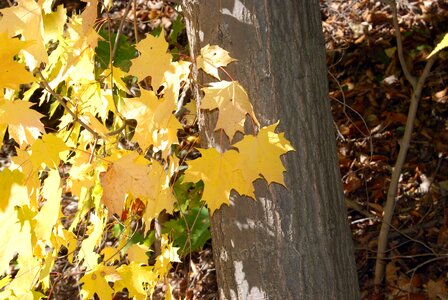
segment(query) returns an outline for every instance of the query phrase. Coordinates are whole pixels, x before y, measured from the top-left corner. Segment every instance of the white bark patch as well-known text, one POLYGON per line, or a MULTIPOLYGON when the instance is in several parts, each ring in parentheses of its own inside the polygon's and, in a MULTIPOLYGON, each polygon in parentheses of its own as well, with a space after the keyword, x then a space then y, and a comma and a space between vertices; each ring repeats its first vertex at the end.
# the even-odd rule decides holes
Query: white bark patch
POLYGON ((221 8, 220 11, 223 15, 228 15, 234 18, 243 23, 251 25, 253 24, 253 15, 244 5, 240 0, 235 0, 234 2, 234 6, 232 11, 226 8, 221 8))
POLYGON ((238 294, 239 297, 233 297, 232 295, 232 299, 249 299, 247 300, 256 299, 267 299, 267 296, 264 291, 260 290, 258 287, 254 287, 250 288, 248 282, 245 278, 245 274, 243 270, 243 263, 240 261, 234 261, 235 275, 235 280, 237 284, 238 294))

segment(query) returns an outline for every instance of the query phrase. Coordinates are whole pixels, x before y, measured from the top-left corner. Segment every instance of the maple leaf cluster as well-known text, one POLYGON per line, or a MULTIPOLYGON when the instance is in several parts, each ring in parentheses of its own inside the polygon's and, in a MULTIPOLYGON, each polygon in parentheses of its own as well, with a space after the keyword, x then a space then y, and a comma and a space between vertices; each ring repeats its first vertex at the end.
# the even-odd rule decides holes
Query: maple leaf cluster
MULTIPOLYGON (((149 244, 133 241, 135 220, 144 221, 144 236, 151 230, 151 222, 162 212, 175 214, 182 210, 179 197, 174 190, 175 185, 201 181, 204 185, 202 197, 212 213, 223 204, 228 204, 231 190, 254 198, 253 181, 263 177, 268 183, 276 182, 282 184, 284 168, 280 156, 293 149, 282 134, 274 133, 278 123, 261 128, 245 89, 237 81, 216 81, 203 88, 204 96, 198 107, 204 110, 219 110, 219 116, 215 130, 222 130, 231 140, 237 132, 243 133, 247 115, 259 131, 257 135, 246 135, 228 151, 220 153, 215 149, 198 149, 202 157, 186 161, 178 149, 192 151, 193 145, 184 146, 178 139, 185 124, 175 113, 183 103, 179 102, 181 92, 190 80, 190 61, 174 59, 164 34, 149 35, 135 45, 136 51, 130 69, 115 66, 113 56, 105 69, 98 70, 98 46, 100 39, 97 26, 98 0, 88 0, 84 12, 68 17, 66 9, 61 5, 52 10, 52 0, 18 0, 17 5, 0 10, 0 44, 9 46, 0 48, 0 139, 12 138, 16 144, 16 153, 10 165, 0 171, 0 227, 2 234, 0 246, 0 298, 40 298, 50 291, 50 276, 60 251, 66 249, 68 262, 83 271, 81 293, 86 298, 108 299, 117 292, 126 288, 130 297, 144 299, 153 293, 156 284, 168 275, 172 262, 179 261, 178 250, 168 236, 162 236, 160 253, 153 266, 148 263, 149 244), (54 131, 46 129, 40 118, 44 116, 31 108, 37 96, 39 104, 49 104, 49 118, 58 110, 64 110, 54 131), (68 195, 77 201, 76 212, 67 223, 60 200, 68 195), (122 229, 112 245, 105 246, 104 240, 115 225, 122 229), (79 227, 86 229, 79 237, 79 227)), ((197 67, 219 80, 219 70, 235 60, 221 47, 206 45, 196 61, 197 67)), ((195 119, 194 99, 185 105, 191 112, 189 122, 195 119)), ((106 0, 102 9, 108 9, 112 2, 106 0)))

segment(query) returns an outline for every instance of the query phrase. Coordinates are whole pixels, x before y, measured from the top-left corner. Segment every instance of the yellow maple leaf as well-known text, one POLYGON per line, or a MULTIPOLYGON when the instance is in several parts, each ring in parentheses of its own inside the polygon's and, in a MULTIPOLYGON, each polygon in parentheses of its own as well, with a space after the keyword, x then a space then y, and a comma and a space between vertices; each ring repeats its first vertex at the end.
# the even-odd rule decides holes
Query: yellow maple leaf
POLYGON ((132 60, 132 65, 129 71, 129 74, 137 77, 140 81, 144 79, 148 76, 151 76, 151 84, 154 90, 157 90, 164 82, 164 73, 170 66, 172 58, 171 54, 167 52, 168 48, 168 44, 165 39, 163 32, 156 37, 149 35, 144 39, 139 42, 136 46, 137 50, 140 52, 140 56, 132 60))
POLYGON ((61 186, 61 180, 58 169, 51 169, 48 176, 45 180, 42 190, 42 197, 47 200, 39 212, 34 219, 36 220, 35 232, 37 237, 45 241, 49 240, 54 227, 58 219, 60 211, 60 206, 62 190, 61 186))
POLYGON ((240 170, 236 168, 239 161, 239 152, 232 150, 220 153, 212 147, 208 149, 200 149, 201 158, 196 160, 188 161, 188 168, 185 172, 184 182, 196 182, 200 180, 204 181, 204 190, 202 198, 207 204, 212 213, 223 204, 229 204, 230 193, 232 189, 236 190, 239 194, 253 195, 253 189, 250 188, 251 182, 246 182, 240 170))
MULTIPOLYGON (((106 126, 102 123, 95 117, 89 112, 84 112, 79 118, 82 122, 88 126, 94 131, 100 135, 103 140, 109 140, 109 136, 108 135, 109 131, 106 126)), ((91 132, 86 130, 83 130, 80 135, 80 140, 79 140, 81 144, 87 144, 91 142, 95 139, 91 132)))
POLYGON ((40 183, 39 174, 36 170, 32 164, 30 160, 30 155, 28 151, 20 149, 16 149, 17 153, 17 156, 12 157, 12 163, 11 168, 17 169, 22 171, 25 176, 25 181, 28 192, 30 196, 35 195, 35 192, 39 191, 41 185, 40 183))
POLYGON ((54 233, 51 237, 52 245, 54 246, 56 253, 60 251, 58 250, 63 246, 67 247, 67 251, 68 253, 67 258, 70 263, 73 263, 73 257, 78 245, 77 244, 78 240, 76 235, 72 232, 68 230, 67 230, 60 224, 59 223, 54 233))
POLYGON ((198 56, 196 60, 198 69, 203 69, 207 73, 218 79, 220 79, 218 72, 218 68, 227 66, 228 64, 237 60, 229 56, 229 52, 216 45, 211 46, 208 44, 201 49, 201 55, 198 56))
MULTIPOLYGON (((54 12, 51 11, 51 5, 50 10, 46 12, 43 16, 44 32, 45 30, 44 38, 44 42, 47 43, 52 40, 55 41, 62 37, 67 17, 67 10, 62 4, 58 6, 56 11, 54 12)), ((52 3, 54 1, 50 1, 50 6, 52 3)))
POLYGON ((16 101, 1 100, 0 98, 0 125, 4 124, 8 126, 10 136, 21 146, 33 143, 44 130, 44 126, 40 121, 40 119, 43 115, 34 110, 30 109, 33 103, 18 100, 16 101))
POLYGON ((448 34, 447 32, 444 36, 444 38, 437 44, 435 48, 430 54, 427 58, 428 59, 432 56, 440 51, 445 48, 448 47, 448 34))
POLYGON ((50 14, 52 12, 52 8, 54 0, 38 0, 38 4, 42 9, 45 14, 50 14))
POLYGON ((106 246, 106 247, 102 249, 100 255, 104 256, 103 257, 103 262, 110 264, 114 264, 114 263, 119 261, 120 259, 120 248, 116 247, 106 246))
MULTIPOLYGON (((111 70, 109 65, 109 68, 104 70, 100 76, 109 77, 112 75, 112 80, 114 85, 119 89, 129 94, 129 90, 126 85, 122 79, 122 78, 126 77, 127 74, 119 68, 117 67, 112 67, 112 69, 111 70)), ((111 80, 110 77, 103 82, 110 88, 110 84, 111 80)))
POLYGON ((133 299, 142 300, 148 299, 147 290, 147 283, 156 282, 158 278, 157 274, 153 271, 153 267, 143 266, 139 263, 135 262, 132 262, 127 265, 123 265, 118 268, 117 271, 121 279, 116 282, 114 286, 115 289, 118 290, 125 288, 128 290, 130 297, 133 297, 133 299))
POLYGON ((0 28, 5 28, 8 32, 9 38, 20 34, 25 41, 33 41, 33 44, 25 49, 25 55, 27 64, 32 71, 42 62, 47 63, 48 61, 48 57, 43 38, 43 26, 41 8, 34 0, 17 0, 17 5, 0 10, 3 16, 0 20, 0 28))
POLYGON ((28 83, 34 81, 35 79, 30 72, 25 69, 25 65, 15 61, 14 56, 18 54, 18 53, 33 43, 21 41, 16 38, 9 38, 6 33, 2 32, 0 35, 0 45, 9 45, 6 47, 4 46, 0 47, 0 89, 6 88, 17 89, 20 84, 28 83))
POLYGON ((148 258, 147 252, 151 251, 151 250, 148 246, 140 244, 132 244, 126 251, 127 257, 130 262, 134 262, 143 264, 147 264, 148 262, 149 256, 148 258))
POLYGON ((84 299, 93 299, 96 293, 100 300, 107 300, 112 299, 112 295, 116 292, 110 287, 108 282, 113 282, 120 279, 120 276, 115 268, 110 266, 106 266, 103 264, 98 264, 88 272, 87 271, 80 280, 81 283, 83 283, 81 294, 84 299))
POLYGON ((90 216, 91 227, 90 225, 85 235, 88 235, 88 238, 84 239, 82 243, 77 257, 78 261, 83 261, 82 265, 87 267, 92 268, 98 264, 98 258, 99 256, 94 250, 101 240, 102 236, 104 232, 103 230, 105 225, 105 221, 102 216, 98 216, 92 213, 90 216))
POLYGON ((84 34, 86 34, 90 31, 94 30, 95 20, 96 22, 98 12, 97 9, 98 4, 98 0, 82 0, 82 1, 87 3, 86 7, 81 14, 82 20, 83 18, 82 25, 84 34))
POLYGON ((61 160, 65 161, 67 157, 69 152, 69 148, 65 144, 63 140, 58 137, 54 134, 43 134, 42 139, 36 140, 31 147, 32 153, 30 157, 30 160, 34 167, 37 169, 45 165, 50 168, 57 168, 61 160))
POLYGON ((47 291, 50 287, 50 274, 53 269, 54 263, 57 258, 58 258, 57 251, 52 250, 54 251, 48 251, 48 252, 44 260, 44 264, 41 271, 39 275, 39 280, 38 280, 42 285, 42 290, 47 291))
MULTIPOLYGON (((28 227, 22 226, 20 221, 13 201, 20 197, 27 197, 27 193, 26 188, 19 189, 15 188, 15 190, 10 190, 15 199, 9 199, 9 205, 5 212, 0 212, 0 229, 2 233, 0 245, 0 273, 2 274, 10 272, 9 264, 11 260, 20 248, 21 252, 31 248, 31 235, 28 227)), ((25 203, 17 203, 17 205, 22 205, 25 203)))
POLYGON ((163 276, 169 272, 171 268, 171 262, 181 262, 180 257, 179 259, 178 253, 179 247, 173 247, 173 244, 169 242, 168 235, 165 234, 161 236, 161 254, 157 256, 155 265, 154 266, 154 270, 161 276, 163 276))
POLYGON ((135 131, 134 140, 138 142, 141 148, 145 149, 151 145, 155 146, 155 150, 162 150, 164 158, 168 152, 171 144, 178 143, 177 131, 183 127, 173 114, 176 108, 175 102, 164 99, 158 99, 154 92, 143 89, 141 89, 141 96, 137 98, 127 98, 122 113, 127 119, 135 119, 138 123, 135 131))
POLYGON ((0 290, 2 289, 10 283, 11 279, 12 279, 10 274, 8 274, 8 275, 1 279, 0 280, 0 290))
POLYGON ((252 105, 249 100, 247 93, 239 83, 235 81, 230 82, 226 81, 219 82, 212 82, 208 88, 203 88, 205 95, 201 102, 200 108, 210 110, 219 109, 219 115, 215 130, 222 128, 231 140, 237 131, 244 132, 244 125, 247 113, 258 127, 259 123, 254 113, 252 105))
POLYGON ((249 135, 244 136, 243 140, 233 145, 238 148, 240 157, 237 166, 242 172, 245 180, 251 182, 259 178, 260 174, 266 179, 268 183, 276 182, 284 185, 283 173, 285 169, 281 160, 279 157, 289 151, 294 151, 294 149, 284 137, 284 133, 276 134, 275 130, 279 122, 262 128, 261 129, 257 136, 249 135))
POLYGON ((190 73, 190 67, 191 63, 186 61, 180 61, 178 62, 172 62, 169 67, 164 74, 164 77, 166 82, 166 86, 164 92, 164 97, 169 100, 175 102, 177 101, 179 95, 179 91, 181 86, 181 82, 186 81, 190 73))
POLYGON ((16 295, 18 299, 30 299, 24 296, 30 292, 30 287, 33 287, 37 282, 41 268, 41 259, 33 255, 33 250, 34 246, 33 239, 32 230, 34 223, 32 219, 35 214, 28 206, 22 205, 11 210, 15 216, 16 220, 11 220, 12 222, 8 224, 2 224, 2 220, 0 220, 0 228, 3 234, 1 239, 8 238, 7 242, 0 243, 0 250, 2 254, 0 260, 12 253, 5 252, 3 251, 9 247, 3 244, 11 244, 13 248, 13 253, 19 252, 17 261, 20 268, 16 275, 8 287, 16 295), (3 225, 9 226, 6 229, 3 225))
POLYGON ((121 215, 127 195, 131 194, 134 198, 138 198, 146 204, 146 220, 155 217, 164 209, 172 213, 174 202, 174 197, 169 184, 169 178, 160 163, 156 161, 152 161, 149 167, 149 161, 135 153, 131 153, 124 156, 112 164, 107 171, 100 174, 100 181, 103 188, 103 194, 102 201, 108 209, 109 214, 116 214, 121 215))
POLYGON ((42 73, 48 81, 50 86, 54 89, 65 79, 67 85, 77 88, 80 83, 91 82, 95 82, 95 71, 94 61, 95 49, 99 35, 93 30, 89 31, 86 35, 83 31, 82 24, 83 18, 74 14, 66 25, 65 35, 61 39, 56 49, 52 51, 49 57, 49 62, 42 73))
POLYGON ((14 186, 19 185, 17 186, 22 186, 24 182, 24 174, 18 170, 14 170, 12 171, 8 169, 5 169, 0 172, 0 212, 5 211, 8 206, 10 201, 16 196, 12 193, 14 189, 14 186))

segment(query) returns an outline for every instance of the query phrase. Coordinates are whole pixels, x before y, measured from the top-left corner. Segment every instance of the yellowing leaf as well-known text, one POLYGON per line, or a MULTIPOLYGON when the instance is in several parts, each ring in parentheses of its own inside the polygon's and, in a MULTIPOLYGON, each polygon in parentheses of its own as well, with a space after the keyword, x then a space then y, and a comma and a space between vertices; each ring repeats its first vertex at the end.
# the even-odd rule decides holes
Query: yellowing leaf
POLYGON ((219 109, 219 115, 215 130, 220 129, 224 130, 231 140, 237 131, 244 132, 244 125, 247 113, 258 127, 259 123, 256 117, 246 92, 238 82, 234 81, 232 82, 222 81, 220 82, 212 82, 208 88, 203 88, 205 95, 201 102, 200 108, 210 110, 219 109))
POLYGON ((166 83, 166 86, 164 92, 164 97, 168 100, 175 102, 177 101, 179 95, 179 91, 181 86, 181 82, 186 81, 190 73, 190 67, 191 63, 184 61, 177 62, 172 62, 169 67, 164 74, 166 83))
POLYGON ((47 200, 35 218, 36 222, 35 232, 37 237, 45 241, 49 240, 53 227, 56 223, 59 217, 61 196, 62 192, 60 175, 58 170, 54 169, 49 171, 49 176, 45 179, 43 188, 42 189, 42 196, 47 200))
POLYGON ((8 30, 9 38, 20 34, 25 41, 33 41, 33 44, 25 50, 25 54, 28 65, 32 71, 42 62, 47 63, 48 59, 47 51, 43 42, 43 27, 41 11, 41 7, 33 0, 17 0, 18 5, 0 10, 3 16, 0 22, 0 28, 4 28, 8 30))
POLYGON ((113 75, 112 76, 114 84, 121 90, 129 94, 129 90, 126 86, 126 85, 122 79, 122 78, 126 76, 127 74, 119 68, 115 67, 112 67, 112 73, 110 69, 105 69, 101 75, 102 76, 108 77, 104 82, 109 86, 111 81, 109 76, 113 75))
POLYGON ((95 74, 94 57, 95 53, 94 49, 96 46, 99 35, 93 30, 86 34, 83 32, 81 16, 73 15, 66 25, 67 28, 64 35, 57 47, 50 55, 48 64, 43 72, 44 76, 48 79, 50 87, 55 88, 63 81, 66 80, 65 85, 71 85, 74 89, 81 83, 95 81, 95 74))
POLYGON ((61 160, 65 160, 69 152, 69 148, 65 144, 62 139, 58 138, 55 134, 46 134, 42 136, 42 139, 37 140, 31 147, 32 154, 30 159, 34 167, 38 168, 44 165, 50 168, 57 168, 61 160))
POLYGON ((38 172, 32 164, 30 160, 30 155, 27 151, 20 149, 16 149, 18 155, 11 158, 13 163, 10 167, 21 170, 25 177, 25 183, 29 193, 30 197, 35 194, 36 191, 39 191, 40 187, 40 181, 38 172))
POLYGON ((17 196, 12 193, 15 185, 22 186, 24 182, 24 174, 17 170, 12 171, 8 169, 5 169, 0 172, 0 212, 5 211, 8 206, 10 199, 17 196))
POLYGON ((42 116, 41 114, 34 110, 30 109, 33 103, 18 100, 14 101, 2 100, 0 98, 0 124, 8 125, 10 136, 21 146, 33 143, 39 136, 41 132, 44 132, 44 127, 40 120, 42 116))
MULTIPOLYGON (((7 210, 4 212, 0 212, 0 229, 2 233, 2 241, 0 244, 0 273, 9 272, 10 269, 9 264, 11 259, 12 259, 19 249, 23 252, 31 248, 31 237, 29 227, 22 227, 17 215, 17 211, 15 210, 13 205, 9 205, 7 210), (28 232, 25 230, 28 229, 28 232)), ((12 190, 16 198, 20 197, 19 190, 12 190)), ((26 188, 22 188, 22 195, 27 198, 27 193, 26 188)), ((11 198, 10 204, 13 202, 11 198)))
POLYGON ((121 278, 120 280, 115 283, 114 287, 118 290, 123 288, 127 288, 130 297, 133 297, 133 299, 142 300, 148 299, 148 297, 146 289, 147 283, 156 282, 158 278, 156 274, 152 271, 152 267, 145 266, 141 266, 140 263, 132 262, 128 265, 123 265, 118 268, 117 271, 121 278))
POLYGON ((50 14, 52 11, 52 7, 54 0, 38 0, 38 5, 41 7, 45 14, 50 14))
POLYGON ((4 288, 7 284, 8 285, 11 280, 11 275, 8 274, 8 275, 1 279, 0 280, 0 290, 4 288))
POLYGON ((148 76, 151 76, 151 84, 155 91, 164 81, 164 73, 169 68, 172 58, 171 54, 167 53, 168 48, 168 44, 165 39, 163 32, 157 37, 149 35, 144 39, 139 42, 136 46, 137 50, 140 52, 140 56, 132 60, 132 65, 129 71, 129 74, 137 77, 140 81, 144 79, 148 76))
POLYGON ((98 254, 93 250, 98 244, 101 240, 105 223, 103 218, 92 213, 90 216, 90 221, 92 224, 89 229, 87 233, 89 235, 88 238, 84 239, 81 245, 78 255, 78 261, 84 260, 83 265, 89 267, 87 268, 92 268, 97 265, 98 254))
POLYGON ((92 299, 96 293, 100 300, 110 300, 115 292, 109 285, 108 281, 113 282, 121 278, 118 273, 113 267, 102 265, 104 264, 98 264, 90 271, 84 274, 84 276, 79 280, 83 284, 81 292, 83 299, 92 299))
MULTIPOLYGON (((109 130, 96 118, 89 112, 87 112, 78 118, 81 120, 81 121, 92 129, 101 136, 102 139, 107 140, 108 140, 108 136, 109 130)), ((81 133, 81 137, 80 142, 84 144, 85 143, 86 144, 94 140, 94 136, 88 131, 84 129, 81 133)))
POLYGON ((57 257, 57 252, 53 251, 49 251, 46 256, 45 258, 43 267, 39 275, 39 282, 41 282, 43 290, 45 291, 49 289, 50 285, 50 275, 51 271, 53 268, 55 260, 57 257))
POLYGON ((26 48, 32 43, 26 42, 21 41, 16 38, 9 38, 6 33, 0 33, 0 45, 9 45, 6 47, 4 46, 0 47, 0 89, 6 88, 17 89, 21 83, 22 84, 31 82, 35 80, 31 73, 26 70, 24 64, 19 63, 14 60, 14 55, 17 55, 21 50, 26 48))
POLYGON ((448 47, 448 33, 446 33, 443 39, 430 54, 428 57, 429 58, 433 55, 440 51, 441 50, 447 47, 448 47))
POLYGON ((175 299, 173 295, 173 288, 171 284, 168 284, 168 288, 165 295, 165 300, 170 300, 175 299))
POLYGON ((129 261, 143 264, 147 264, 149 258, 147 254, 150 250, 148 246, 143 245, 139 244, 132 244, 126 251, 128 258, 129 261))
POLYGON ((111 263, 115 263, 115 262, 120 260, 120 249, 115 248, 115 247, 108 246, 102 249, 100 255, 104 255, 103 260, 103 262, 110 264, 111 263))
POLYGON ((28 206, 23 205, 22 207, 17 207, 14 213, 19 222, 15 221, 6 225, 10 226, 4 229, 1 219, 0 226, 3 234, 1 238, 9 238, 0 244, 0 260, 2 260, 4 255, 6 256, 11 253, 4 252, 4 244, 11 244, 14 252, 20 252, 17 261, 20 268, 14 279, 7 288, 10 288, 19 299, 24 299, 25 294, 29 293, 30 289, 37 281, 41 265, 41 260, 35 256, 33 256, 32 231, 33 226, 31 222, 34 212, 31 211, 28 206), (13 236, 8 236, 11 230, 13 236))
POLYGON ((58 252, 61 247, 61 246, 65 246, 67 248, 67 252, 68 252, 67 258, 70 263, 73 263, 73 258, 77 245, 78 240, 76 236, 73 232, 69 231, 62 227, 62 225, 58 225, 56 232, 56 234, 52 235, 51 240, 52 238, 52 243, 55 248, 55 251, 58 252))
MULTIPOLYGON (((64 27, 66 22, 67 14, 67 9, 62 5, 58 5, 56 12, 51 12, 51 5, 50 7, 50 11, 43 15, 43 20, 45 35, 44 33, 44 38, 45 44, 52 40, 56 41, 63 35, 64 27)), ((52 2, 54 1, 49 1, 52 2)))
POLYGON ((196 160, 188 161, 188 168, 185 172, 184 182, 196 182, 200 180, 204 181, 204 190, 202 198, 207 204, 212 213, 223 204, 229 204, 230 193, 233 188, 241 194, 253 195, 253 193, 248 187, 247 183, 251 184, 251 182, 245 182, 243 177, 241 171, 236 168, 239 160, 237 151, 231 150, 224 153, 220 153, 213 148, 208 149, 200 149, 202 158, 196 160))
POLYGON ((251 182, 257 179, 261 173, 268 183, 276 182, 284 185, 283 173, 285 169, 281 160, 279 157, 289 151, 294 151, 294 149, 284 137, 284 133, 276 134, 275 129, 279 122, 262 128, 257 136, 247 135, 239 142, 233 145, 238 148, 240 156, 238 166, 241 170, 245 180, 251 182))
POLYGON ((197 110, 196 101, 193 100, 191 101, 185 105, 184 104, 184 108, 188 111, 187 112, 184 117, 187 124, 192 126, 197 118, 197 110))
POLYGON ((237 60, 230 57, 227 51, 216 45, 210 46, 209 44, 201 49, 201 55, 198 56, 196 60, 198 69, 203 69, 207 73, 218 79, 220 79, 218 72, 218 68, 227 66, 228 64, 237 60))
POLYGON ((155 265, 154 266, 154 270, 162 276, 163 276, 169 272, 171 268, 171 262, 181 262, 179 258, 178 253, 179 247, 173 247, 172 243, 169 242, 167 235, 162 235, 161 240, 161 254, 157 256, 155 265))
POLYGON ((175 102, 164 99, 158 99, 154 92, 141 89, 141 96, 137 98, 131 98, 127 99, 123 108, 123 115, 128 119, 135 119, 138 123, 135 131, 134 140, 137 141, 142 149, 147 149, 150 145, 154 146, 156 150, 163 150, 163 156, 167 155, 170 145, 178 142, 177 133, 178 129, 181 129, 181 125, 173 114, 176 108, 175 102))
POLYGON ((82 0, 82 1, 87 3, 87 5, 81 15, 83 22, 82 20, 82 25, 84 34, 88 33, 89 31, 94 30, 94 25, 97 18, 97 13, 98 0, 82 0))
POLYGON ((102 201, 108 209, 109 214, 118 213, 116 214, 121 215, 123 209, 126 196, 130 194, 135 198, 137 198, 146 203, 146 218, 152 218, 160 213, 164 209, 172 213, 174 202, 174 197, 168 184, 170 179, 161 165, 157 161, 153 161, 149 167, 149 161, 140 156, 136 153, 132 153, 121 158, 111 165, 106 172, 100 173, 100 179, 103 190, 103 196, 102 201))

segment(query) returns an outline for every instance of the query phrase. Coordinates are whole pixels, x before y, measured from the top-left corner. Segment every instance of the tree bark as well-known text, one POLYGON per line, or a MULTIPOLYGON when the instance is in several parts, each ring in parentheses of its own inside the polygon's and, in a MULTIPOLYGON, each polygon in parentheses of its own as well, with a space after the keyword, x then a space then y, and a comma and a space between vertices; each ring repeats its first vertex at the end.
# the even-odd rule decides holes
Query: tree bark
MULTIPOLYGON (((359 299, 359 294, 352 242, 347 222, 336 152, 326 75, 325 52, 318 1, 276 0, 184 0, 184 10, 187 21, 187 28, 193 59, 206 44, 216 44, 229 51, 231 56, 239 60, 226 67, 227 71, 246 88, 260 123, 264 126, 280 120, 279 130, 284 131, 297 151, 288 153, 284 158, 286 168, 285 181, 287 188, 277 184, 267 185, 265 181, 256 180, 256 201, 233 194, 230 207, 224 206, 212 215, 212 239, 220 299, 359 299)), ((221 141, 222 134, 213 131, 215 126, 217 113, 201 112, 200 125, 203 143, 226 149, 230 143, 221 141)), ((211 81, 194 72, 201 84, 211 81)), ((196 95, 198 99, 202 96, 197 88, 196 95)))

